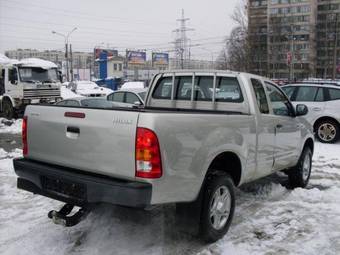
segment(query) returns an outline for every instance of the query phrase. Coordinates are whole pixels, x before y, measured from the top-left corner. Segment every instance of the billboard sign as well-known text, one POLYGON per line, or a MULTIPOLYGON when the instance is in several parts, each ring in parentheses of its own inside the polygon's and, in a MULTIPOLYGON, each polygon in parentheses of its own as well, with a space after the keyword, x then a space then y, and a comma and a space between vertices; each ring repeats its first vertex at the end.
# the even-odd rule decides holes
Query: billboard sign
POLYGON ((94 52, 95 59, 99 59, 102 52, 106 52, 108 58, 109 57, 114 57, 118 56, 118 50, 110 49, 106 49, 96 48, 95 47, 94 52))
POLYGON ((167 53, 152 53, 152 62, 153 66, 164 66, 169 64, 169 54, 167 53))
POLYGON ((146 60, 146 52, 136 51, 127 51, 127 61, 129 65, 140 65, 145 64, 146 60))

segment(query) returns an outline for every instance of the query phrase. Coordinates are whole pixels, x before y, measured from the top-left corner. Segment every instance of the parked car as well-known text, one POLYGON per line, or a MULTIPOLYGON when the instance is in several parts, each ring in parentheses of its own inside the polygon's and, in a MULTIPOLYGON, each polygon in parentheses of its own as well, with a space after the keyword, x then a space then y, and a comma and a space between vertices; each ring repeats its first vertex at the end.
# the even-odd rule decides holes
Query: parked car
POLYGON ((112 93, 107 96, 107 100, 110 101, 114 102, 118 105, 122 107, 125 107, 140 106, 144 105, 145 95, 146 97, 147 89, 145 88, 141 89, 123 89, 116 91, 112 93))
POLYGON ((176 203, 179 208, 186 207, 194 212, 190 217, 200 228, 201 237, 208 242, 216 241, 227 232, 232 221, 235 207, 235 196, 234 187, 252 181, 282 170, 288 175, 290 187, 305 187, 308 183, 311 172, 314 143, 311 125, 302 116, 308 112, 306 105, 299 104, 294 108, 282 90, 268 79, 251 74, 222 71, 194 71, 164 72, 155 76, 147 94, 144 108, 115 108, 111 110, 103 109, 73 108, 66 106, 27 106, 23 122, 23 158, 14 160, 14 167, 18 178, 17 187, 22 189, 68 203, 59 211, 51 211, 48 216, 56 222, 69 226, 76 224, 89 209, 89 205, 103 202, 132 207, 146 207, 159 204, 176 203), (74 205, 82 207, 75 215, 69 216, 74 205), (187 84, 191 84, 191 93, 188 92, 187 84), (225 91, 221 94, 213 88, 225 91), (226 93, 232 91, 232 96, 226 93))
POLYGON ((69 83, 68 87, 74 92, 79 95, 89 97, 103 97, 113 92, 111 89, 106 88, 98 86, 97 84, 91 81, 77 81, 69 83))
POLYGON ((340 138, 340 87, 338 86, 315 84, 294 84, 283 86, 282 88, 293 103, 294 104, 298 104, 302 103, 308 106, 309 111, 305 118, 313 125, 315 134, 318 140, 324 143, 334 143, 340 138))
POLYGON ((56 105, 61 106, 80 107, 99 108, 111 108, 116 105, 111 102, 107 101, 106 98, 91 98, 81 97, 78 97, 74 98, 70 98, 56 103, 56 105))

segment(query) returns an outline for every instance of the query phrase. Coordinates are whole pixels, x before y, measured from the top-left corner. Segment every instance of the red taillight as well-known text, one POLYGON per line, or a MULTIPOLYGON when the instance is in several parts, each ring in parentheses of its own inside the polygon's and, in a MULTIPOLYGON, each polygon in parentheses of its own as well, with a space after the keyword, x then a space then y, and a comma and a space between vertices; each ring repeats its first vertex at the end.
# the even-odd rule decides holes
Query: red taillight
POLYGON ((25 116, 23 117, 22 126, 22 138, 23 152, 23 156, 27 156, 28 152, 27 135, 27 118, 28 120, 27 116, 25 116))
POLYGON ((162 175, 162 170, 160 149, 158 139, 155 133, 149 129, 143 128, 137 128, 136 143, 136 150, 135 154, 136 162, 136 177, 147 178, 160 178, 162 175))

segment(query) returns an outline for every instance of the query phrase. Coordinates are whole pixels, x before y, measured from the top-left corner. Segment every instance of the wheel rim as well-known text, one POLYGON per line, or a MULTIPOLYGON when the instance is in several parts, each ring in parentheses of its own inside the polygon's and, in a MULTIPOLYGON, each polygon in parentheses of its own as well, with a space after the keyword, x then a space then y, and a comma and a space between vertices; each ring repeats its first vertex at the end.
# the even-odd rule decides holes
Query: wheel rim
POLYGON ((324 141, 328 142, 333 140, 336 136, 336 127, 333 125, 329 123, 323 123, 323 124, 319 126, 318 131, 318 136, 324 141))
POLYGON ((304 159, 302 173, 303 180, 306 181, 308 178, 310 174, 311 164, 311 158, 309 154, 307 154, 304 159))
POLYGON ((230 214, 231 206, 231 196, 229 191, 227 187, 225 186, 220 186, 215 192, 212 198, 210 206, 210 222, 214 229, 219 230, 223 228, 226 224, 228 220, 230 214))

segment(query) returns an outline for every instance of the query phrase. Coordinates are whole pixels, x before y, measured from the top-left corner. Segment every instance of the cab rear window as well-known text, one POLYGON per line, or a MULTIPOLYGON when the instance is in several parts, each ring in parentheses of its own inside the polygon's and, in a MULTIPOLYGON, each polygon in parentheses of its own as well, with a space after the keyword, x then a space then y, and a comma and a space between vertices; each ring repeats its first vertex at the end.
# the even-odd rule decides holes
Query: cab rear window
MULTIPOLYGON (((175 86, 174 91, 174 99, 176 100, 191 101, 191 97, 195 101, 212 101, 213 96, 214 76, 194 76, 194 86, 193 83, 193 76, 176 76, 174 83, 175 86)), ((216 77, 215 102, 243 102, 243 97, 240 86, 236 77, 216 77)), ((155 99, 171 99, 172 85, 172 77, 165 77, 160 80, 156 86, 152 97, 155 99)))

